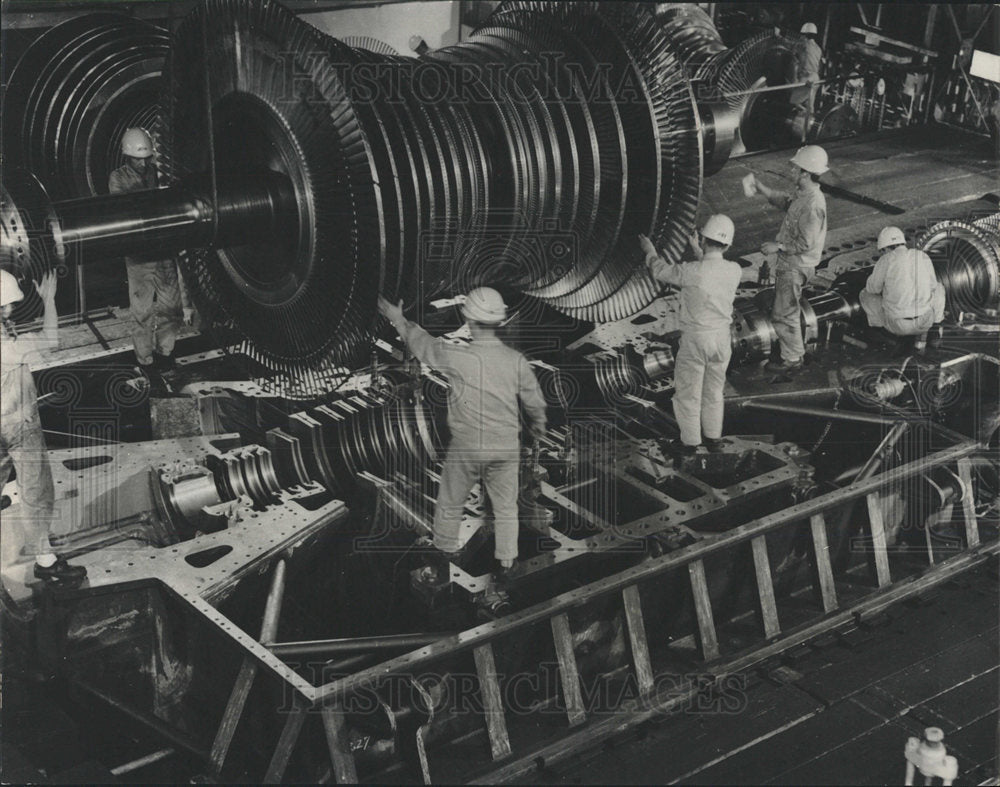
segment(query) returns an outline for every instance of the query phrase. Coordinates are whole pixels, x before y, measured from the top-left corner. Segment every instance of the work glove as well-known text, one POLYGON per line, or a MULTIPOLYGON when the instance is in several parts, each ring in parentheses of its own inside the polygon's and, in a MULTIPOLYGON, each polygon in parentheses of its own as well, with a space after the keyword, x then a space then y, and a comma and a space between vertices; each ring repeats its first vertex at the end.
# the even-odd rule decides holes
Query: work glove
POLYGON ((703 250, 700 243, 700 239, 698 233, 694 233, 689 236, 688 243, 693 253, 698 260, 702 259, 704 255, 703 250))
POLYGON ((645 235, 640 233, 638 237, 640 241, 640 246, 646 258, 659 256, 658 252, 651 240, 645 235))
POLYGON ((55 271, 48 271, 43 277, 41 282, 34 281, 33 283, 38 294, 45 304, 54 301, 57 285, 57 275, 55 271))
POLYGON ((378 299, 378 311, 394 325, 400 322, 403 318, 402 299, 395 305, 385 298, 380 295, 378 299))

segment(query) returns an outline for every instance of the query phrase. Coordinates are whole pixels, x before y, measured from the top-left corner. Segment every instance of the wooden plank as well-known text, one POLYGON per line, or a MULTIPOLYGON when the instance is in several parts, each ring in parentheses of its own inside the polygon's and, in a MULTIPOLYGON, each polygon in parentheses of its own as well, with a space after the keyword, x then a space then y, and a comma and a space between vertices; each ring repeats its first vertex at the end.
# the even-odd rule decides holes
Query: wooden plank
MULTIPOLYGON (((582 602, 620 591, 625 587, 663 574, 745 542, 768 531, 809 517, 828 508, 863 496, 887 483, 883 473, 844 489, 819 496, 682 548, 657 558, 649 559, 606 578, 594 581, 581 588, 568 591, 533 606, 500 619, 443 639, 416 652, 402 655, 320 686, 304 688, 302 693, 317 702, 334 695, 345 696, 393 672, 403 670, 411 671, 433 663, 444 656, 472 649, 481 644, 491 642, 523 627, 549 620, 553 614, 576 607, 582 602)), ((977 443, 968 440, 892 470, 892 482, 897 483, 937 465, 953 463, 958 458, 977 450, 977 443)), ((977 561, 987 552, 980 552, 973 559, 977 561)), ((299 677, 289 669, 291 681, 299 677)), ((947 564, 954 565, 953 558, 947 564)))
MULTIPOLYGON (((586 761, 584 781, 591 784, 619 784, 639 781, 638 776, 656 774, 645 781, 661 784, 697 784, 696 774, 768 739, 824 711, 824 705, 791 685, 774 686, 765 681, 748 686, 741 680, 724 691, 733 708, 740 707, 739 712, 723 712, 713 712, 710 722, 692 723, 691 713, 675 713, 651 725, 643 742, 622 742, 613 749, 619 760, 607 760, 604 756, 586 761), (628 770, 621 768, 623 760, 628 770)), ((584 769, 570 767, 571 773, 562 772, 562 783, 580 781, 584 769)))
POLYGON ((810 525, 812 534, 818 579, 824 613, 828 613, 838 608, 838 603, 828 544, 825 518, 821 512, 810 517, 810 525))
POLYGON ((285 581, 287 565, 284 558, 279 558, 274 564, 269 592, 266 600, 262 623, 260 639, 262 644, 271 644, 276 640, 278 631, 285 587, 285 581))
POLYGON ((263 779, 264 783, 273 784, 280 783, 288 765, 292 753, 298 741, 299 736, 306 717, 306 708, 299 703, 290 713, 283 728, 267 771, 263 779))
MULTIPOLYGON (((881 680, 879 686, 905 709, 934 702, 945 694, 982 675, 993 675, 993 704, 996 700, 998 660, 997 649, 997 631, 995 627, 977 636, 927 657, 881 680)), ((949 719, 948 727, 953 728, 957 726, 954 720, 949 719)), ((991 695, 983 694, 980 699, 985 699, 991 695)))
POLYGON ((741 756, 699 775, 703 779, 711 779, 711 783, 725 783, 726 779, 745 777, 746 771, 754 771, 756 763, 768 762, 768 780, 783 784, 901 784, 906 762, 898 752, 901 744, 915 730, 899 720, 882 718, 878 704, 874 710, 867 707, 865 698, 860 702, 849 700, 835 706, 775 738, 759 751, 750 750, 741 756), (822 746, 815 745, 817 740, 823 740, 822 746))
POLYGON ((586 714, 580 688, 579 675, 567 613, 563 613, 552 617, 551 626, 557 659, 559 664, 560 677, 569 725, 576 726, 586 721, 586 714))
POLYGON ((336 705, 327 705, 322 707, 323 724, 331 759, 333 774, 337 784, 353 784, 358 782, 354 758, 350 751, 346 738, 342 708, 336 705))
POLYGON ((1000 713, 995 710, 989 714, 973 722, 959 730, 949 730, 944 741, 949 753, 957 757, 960 770, 959 784, 967 784, 971 783, 993 785, 997 784, 997 740, 1000 735, 1000 713))
POLYGON ((501 694, 497 678, 494 656, 491 643, 487 643, 474 648, 474 656, 477 674, 479 679, 487 729, 490 742, 492 758, 496 760, 509 755, 511 751, 501 694))
POLYGON ((719 657, 718 641, 703 562, 699 559, 692 562, 688 566, 699 632, 699 639, 701 644, 703 659, 707 661, 713 660, 719 657))
POLYGON ((967 457, 962 457, 957 464, 958 474, 963 486, 962 495, 962 504, 967 544, 970 549, 978 546, 980 542, 979 532, 973 496, 973 489, 971 475, 971 460, 967 457))
POLYGON ((984 703, 984 698, 997 697, 998 669, 995 663, 988 671, 949 688, 936 696, 923 700, 910 714, 924 723, 953 731, 972 723, 982 717, 985 708, 990 703, 984 703))
POLYGON ((644 694, 652 690, 654 683, 654 677, 650 660, 638 586, 632 585, 622 591, 626 621, 637 679, 640 692, 644 694))
POLYGON ((209 760, 209 773, 217 779, 220 774, 244 709, 246 701, 257 673, 257 663, 249 658, 244 658, 232 689, 231 694, 211 748, 209 760))
MULTIPOLYGON (((986 545, 981 552, 959 555, 938 564, 915 581, 899 583, 883 593, 872 594, 853 605, 817 622, 786 629, 779 641, 738 655, 712 667, 712 674, 718 677, 743 672, 790 648, 855 619, 879 612, 904 599, 916 596, 962 572, 982 564, 1000 551, 1000 545, 994 542, 986 545)), ((551 765, 576 753, 593 750, 596 742, 619 734, 690 700, 701 689, 695 684, 686 689, 672 684, 657 688, 653 695, 631 704, 627 702, 621 712, 593 720, 588 725, 569 732, 558 740, 532 749, 493 770, 479 774, 468 782, 475 784, 491 784, 537 773, 539 760, 551 765)), ((912 652, 913 648, 907 642, 906 650, 912 652)))
POLYGON ((765 637, 769 640, 779 635, 781 630, 779 622, 775 596, 769 561, 765 536, 758 536, 751 542, 765 637))
MULTIPOLYGON (((935 562, 932 536, 931 538, 932 524, 942 520, 939 513, 929 515, 924 525, 925 542, 927 553, 928 563, 933 566, 935 562)), ((944 507, 951 510, 954 507, 949 504, 944 507)))
POLYGON ((430 728, 429 724, 425 724, 418 727, 415 734, 415 738, 418 757, 421 769, 422 780, 425 785, 433 784, 429 768, 429 762, 426 749, 426 737, 430 728))
POLYGON ((880 500, 877 491, 867 495, 867 506, 870 520, 871 540, 874 557, 877 583, 879 588, 885 587, 891 583, 891 578, 888 560, 887 546, 880 500))

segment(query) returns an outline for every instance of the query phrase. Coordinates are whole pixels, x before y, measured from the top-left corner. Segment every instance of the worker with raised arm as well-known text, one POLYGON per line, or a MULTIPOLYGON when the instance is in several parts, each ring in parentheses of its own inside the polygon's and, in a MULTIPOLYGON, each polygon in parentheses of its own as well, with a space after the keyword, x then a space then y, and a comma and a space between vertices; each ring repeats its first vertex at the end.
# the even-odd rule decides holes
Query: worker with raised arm
POLYGON ((462 546, 459 537, 464 505, 475 482, 482 479, 494 512, 495 556, 499 563, 498 579, 505 582, 515 576, 518 551, 518 499, 520 456, 520 406, 525 410, 531 435, 537 440, 546 430, 546 404, 534 373, 525 355, 501 342, 496 329, 506 318, 506 306, 498 291, 481 286, 469 292, 461 309, 473 339, 468 345, 456 345, 442 338, 435 338, 403 315, 401 302, 397 306, 380 297, 378 310, 389 320, 415 357, 446 376, 450 385, 447 421, 451 437, 443 467, 433 524, 433 541, 441 555, 436 567, 440 576, 457 557, 462 546))
POLYGON ((649 270, 654 279, 680 288, 680 325, 682 333, 679 350, 675 362, 673 407, 680 431, 680 454, 694 454, 703 443, 711 452, 724 449, 722 437, 725 377, 732 350, 731 327, 734 301, 743 270, 738 264, 723 258, 734 240, 735 228, 730 217, 720 214, 711 216, 701 229, 701 243, 692 242, 699 260, 674 265, 664 259, 645 235, 639 236, 649 270))
POLYGON ((768 362, 765 368, 770 371, 791 372, 801 367, 805 353, 801 324, 800 301, 803 287, 812 278, 824 249, 827 232, 827 211, 826 200, 820 186, 820 176, 829 170, 827 154, 822 147, 811 145, 800 148, 790 160, 796 189, 790 194, 769 187, 753 175, 748 178, 750 190, 763 194, 772 205, 786 212, 775 240, 765 242, 760 249, 767 257, 777 258, 774 267, 775 293, 772 316, 780 348, 780 360, 768 362))
MULTIPOLYGON (((16 547, 36 555, 35 577, 69 583, 81 582, 87 571, 81 566, 71 566, 53 553, 52 542, 65 535, 61 530, 61 523, 54 518, 54 487, 51 469, 39 416, 37 393, 30 364, 39 360, 42 352, 58 347, 58 315, 55 303, 57 281, 55 272, 48 272, 35 287, 43 303, 42 331, 32 332, 18 331, 12 320, 15 305, 25 297, 16 278, 9 270, 0 270, 0 412, 0 491, 5 486, 13 469, 16 475, 20 503, 19 520, 24 523, 25 532, 13 537, 9 529, 13 522, 5 523, 3 538, 16 547)), ((4 567, 17 560, 5 549, 4 567)))
POLYGON ((928 330, 935 324, 943 321, 945 306, 945 289, 937 279, 932 261, 924 251, 907 247, 904 233, 899 227, 889 226, 882 229, 877 238, 877 251, 884 252, 875 265, 860 296, 860 302, 872 327, 883 327, 895 336, 915 338, 913 349, 919 352, 925 350, 928 330))

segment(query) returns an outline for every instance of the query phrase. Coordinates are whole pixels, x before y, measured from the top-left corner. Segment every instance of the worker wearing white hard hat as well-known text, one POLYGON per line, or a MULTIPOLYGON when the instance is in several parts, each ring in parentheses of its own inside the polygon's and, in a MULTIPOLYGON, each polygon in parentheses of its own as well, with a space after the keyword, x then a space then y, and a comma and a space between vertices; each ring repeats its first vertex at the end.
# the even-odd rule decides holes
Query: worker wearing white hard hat
POLYGON ((790 103, 795 106, 801 115, 800 126, 801 141, 805 142, 815 110, 815 99, 819 84, 823 52, 816 40, 818 33, 816 25, 810 21, 801 26, 800 36, 793 49, 794 72, 793 79, 794 83, 808 83, 792 89, 789 96, 790 103))
POLYGON ((506 306, 500 294, 490 287, 478 287, 469 292, 461 308, 472 338, 471 343, 459 345, 433 336, 403 316, 402 303, 394 305, 380 296, 379 311, 391 322, 415 357, 446 376, 450 385, 447 421, 451 437, 442 470, 433 526, 434 545, 442 554, 436 566, 439 578, 460 555, 464 546, 461 527, 464 504, 476 482, 482 480, 494 513, 495 557, 499 562, 498 580, 508 581, 515 575, 518 550, 518 499, 520 456, 520 407, 524 409, 532 435, 539 438, 546 430, 546 404, 534 373, 525 355, 501 342, 496 330, 507 317, 506 306))
POLYGON ((943 320, 945 307, 945 289, 937 279, 931 259, 923 250, 907 247, 905 235, 899 227, 889 226, 882 229, 878 236, 877 247, 883 254, 876 263, 860 296, 860 302, 872 327, 881 327, 898 337, 916 337, 914 348, 919 351, 925 348, 927 331, 935 324, 943 320))
POLYGON ((16 277, 8 270, 0 270, 0 402, 0 490, 6 485, 12 469, 16 472, 18 504, 3 513, 2 561, 4 576, 9 578, 13 566, 22 560, 24 555, 36 556, 35 576, 64 581, 81 581, 86 572, 82 567, 69 566, 53 554, 49 537, 63 536, 63 522, 54 517, 54 491, 53 480, 39 415, 37 393, 31 368, 45 350, 54 349, 58 344, 58 315, 55 304, 56 276, 54 272, 47 273, 35 287, 43 306, 41 332, 18 331, 12 320, 14 308, 25 297, 16 277))
POLYGON ((645 235, 639 235, 650 273, 658 282, 680 287, 681 341, 675 362, 673 408, 680 431, 680 452, 690 454, 703 444, 711 451, 723 450, 722 438, 725 375, 731 356, 731 325, 735 295, 741 278, 741 267, 723 256, 733 242, 736 227, 728 216, 718 214, 710 217, 701 229, 701 244, 693 243, 701 258, 689 263, 672 264, 663 258, 645 235))
POLYGON ((775 296, 772 314, 780 350, 780 361, 770 361, 766 368, 771 371, 793 371, 801 366, 805 352, 801 326, 800 300, 803 286, 810 280, 821 258, 827 232, 827 210, 825 197, 820 187, 820 176, 829 170, 827 154, 822 147, 811 145, 800 148, 790 160, 796 190, 792 195, 769 187, 753 175, 750 191, 762 193, 774 207, 785 210, 785 216, 775 240, 763 243, 761 250, 765 255, 775 257, 775 296))
MULTIPOLYGON (((182 320, 189 325, 193 320, 193 312, 182 281, 178 275, 177 262, 173 257, 164 259, 162 254, 153 250, 148 254, 125 257, 129 290, 133 345, 137 361, 143 370, 168 371, 174 367, 173 350, 182 320)), ((108 191, 113 194, 134 192, 158 188, 158 173, 152 158, 154 154, 153 142, 149 134, 142 128, 129 128, 124 133, 121 144, 121 150, 127 162, 110 174, 108 191)))

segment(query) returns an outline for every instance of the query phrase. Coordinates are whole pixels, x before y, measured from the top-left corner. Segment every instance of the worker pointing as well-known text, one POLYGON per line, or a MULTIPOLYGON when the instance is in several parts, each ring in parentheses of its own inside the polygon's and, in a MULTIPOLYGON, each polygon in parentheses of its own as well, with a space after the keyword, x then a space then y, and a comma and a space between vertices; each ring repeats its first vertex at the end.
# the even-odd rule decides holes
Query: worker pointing
POLYGON ((518 551, 518 500, 520 456, 520 404, 524 407, 533 437, 541 436, 546 430, 546 403, 527 357, 502 343, 496 329, 506 318, 506 305, 498 292, 485 286, 470 291, 461 310, 473 338, 469 345, 457 345, 433 336, 403 316, 402 308, 380 297, 379 310, 392 324, 416 358, 445 374, 450 384, 448 422, 451 438, 442 470, 433 526, 434 545, 443 554, 436 567, 440 576, 457 557, 462 546, 459 537, 464 503, 477 480, 482 479, 494 512, 495 556, 500 563, 499 578, 506 581, 515 574, 518 551))
POLYGON ((741 267, 723 256, 732 244, 735 230, 732 220, 724 215, 712 215, 701 229, 701 245, 694 244, 701 260, 682 264, 671 264, 662 258, 646 235, 639 235, 650 273, 657 281, 680 287, 682 337, 675 362, 673 407, 680 431, 680 453, 693 454, 703 442, 712 451, 723 450, 722 439, 725 376, 732 352, 731 328, 733 304, 742 273, 741 267))
POLYGON ((827 232, 827 212, 826 201, 820 187, 820 176, 829 170, 827 154, 822 147, 811 145, 800 148, 790 160, 796 185, 795 193, 787 194, 767 186, 754 176, 750 177, 752 193, 754 186, 774 206, 787 211, 775 240, 763 243, 761 250, 765 255, 776 255, 775 273, 775 298, 772 310, 772 317, 780 348, 780 360, 768 362, 765 368, 771 371, 793 371, 801 367, 805 352, 801 326, 800 300, 803 286, 811 279, 821 258, 827 232))
POLYGON ((877 240, 878 251, 884 252, 875 265, 860 296, 860 302, 872 327, 883 327, 894 335, 903 337, 916 336, 914 348, 919 352, 925 348, 928 328, 943 320, 945 307, 945 289, 937 280, 932 261, 924 251, 907 247, 904 232, 896 226, 882 228, 877 240))

